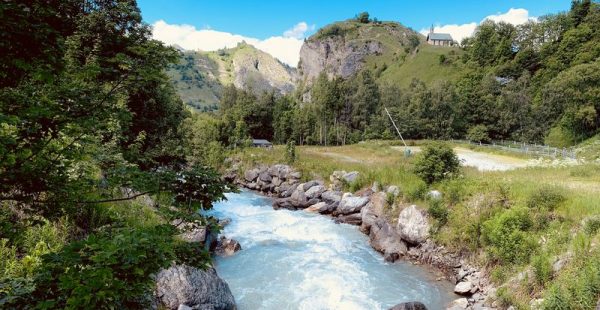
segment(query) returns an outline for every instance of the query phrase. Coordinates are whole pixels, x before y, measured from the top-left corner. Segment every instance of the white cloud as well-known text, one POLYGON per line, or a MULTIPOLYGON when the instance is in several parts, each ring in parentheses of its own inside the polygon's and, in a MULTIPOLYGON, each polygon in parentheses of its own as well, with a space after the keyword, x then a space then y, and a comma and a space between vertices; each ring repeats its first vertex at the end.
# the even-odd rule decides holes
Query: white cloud
POLYGON ((292 28, 284 32, 283 36, 275 36, 262 40, 231 33, 218 31, 210 29, 197 29, 193 26, 189 25, 183 25, 169 24, 163 20, 159 20, 153 24, 153 37, 169 45, 177 45, 189 50, 213 51, 223 48, 233 48, 239 43, 243 41, 254 46, 259 49, 270 54, 285 63, 293 67, 297 66, 299 59, 299 53, 306 32, 314 30, 315 26, 310 26, 305 22, 301 22, 297 24, 292 28))
MULTIPOLYGON (((459 25, 453 24, 438 26, 434 26, 434 31, 440 33, 449 33, 454 39, 460 43, 464 38, 472 36, 478 25, 486 20, 491 20, 497 22, 504 22, 516 25, 520 25, 530 21, 534 21, 538 19, 535 17, 530 17, 528 10, 521 8, 516 9, 512 8, 505 13, 500 13, 493 15, 486 16, 480 23, 473 22, 459 25)), ((429 29, 423 29, 419 32, 426 36, 429 32, 429 29)))
POLYGON ((310 30, 312 31, 315 29, 315 25, 313 25, 309 26, 306 22, 298 22, 293 28, 286 30, 283 34, 283 36, 287 38, 292 38, 301 39, 305 38, 306 34, 306 32, 310 30))

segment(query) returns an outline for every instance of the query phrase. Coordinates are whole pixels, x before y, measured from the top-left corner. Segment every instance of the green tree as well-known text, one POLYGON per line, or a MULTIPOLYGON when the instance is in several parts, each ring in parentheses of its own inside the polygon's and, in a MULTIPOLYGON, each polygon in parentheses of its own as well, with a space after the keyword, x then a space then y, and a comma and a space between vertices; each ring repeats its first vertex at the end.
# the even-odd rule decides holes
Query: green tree
POLYGON ((443 143, 437 142, 426 145, 417 157, 414 164, 414 172, 427 183, 430 184, 455 175, 459 170, 460 162, 457 156, 449 146, 443 143))

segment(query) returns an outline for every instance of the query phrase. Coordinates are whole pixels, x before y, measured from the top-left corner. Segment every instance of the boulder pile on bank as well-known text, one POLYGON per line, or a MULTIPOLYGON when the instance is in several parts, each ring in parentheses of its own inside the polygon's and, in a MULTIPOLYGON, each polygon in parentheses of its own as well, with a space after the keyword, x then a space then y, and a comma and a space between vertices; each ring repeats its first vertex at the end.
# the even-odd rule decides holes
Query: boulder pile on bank
MULTIPOLYGON (((434 266, 443 272, 449 280, 456 284, 455 292, 468 301, 464 309, 495 309, 487 302, 488 292, 494 292, 493 288, 477 269, 467 264, 461 256, 435 244, 430 238, 430 219, 427 213, 414 205, 401 205, 401 210, 394 224, 389 221, 389 212, 388 197, 400 195, 400 187, 394 186, 382 187, 378 184, 354 193, 343 191, 344 185, 354 183, 360 176, 359 172, 334 171, 330 177, 330 185, 326 186, 322 180, 301 181, 302 174, 287 165, 278 164, 271 166, 261 166, 249 169, 240 175, 230 173, 230 178, 242 187, 258 191, 273 198, 273 208, 278 209, 303 210, 329 215, 337 222, 360 226, 360 230, 369 236, 370 245, 384 256, 385 261, 393 262, 402 258, 434 266)), ((441 193, 435 192, 430 199, 441 199, 441 193)), ((463 299, 451 305, 455 307, 464 305, 463 299)))

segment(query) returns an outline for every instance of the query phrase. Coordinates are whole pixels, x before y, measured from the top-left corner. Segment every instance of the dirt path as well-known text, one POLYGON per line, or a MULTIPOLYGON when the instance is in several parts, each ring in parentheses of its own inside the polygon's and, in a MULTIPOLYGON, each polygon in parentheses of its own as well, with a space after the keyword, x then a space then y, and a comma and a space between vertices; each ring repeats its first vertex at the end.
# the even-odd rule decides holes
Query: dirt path
MULTIPOLYGON (((523 159, 507 156, 473 151, 465 148, 455 147, 454 150, 461 161, 462 165, 476 168, 480 171, 503 171, 526 167, 530 165, 529 161, 523 159)), ((409 147, 409 148, 413 154, 421 151, 420 147, 414 147, 409 147)), ((404 151, 404 147, 394 146, 393 149, 401 151, 404 151)))

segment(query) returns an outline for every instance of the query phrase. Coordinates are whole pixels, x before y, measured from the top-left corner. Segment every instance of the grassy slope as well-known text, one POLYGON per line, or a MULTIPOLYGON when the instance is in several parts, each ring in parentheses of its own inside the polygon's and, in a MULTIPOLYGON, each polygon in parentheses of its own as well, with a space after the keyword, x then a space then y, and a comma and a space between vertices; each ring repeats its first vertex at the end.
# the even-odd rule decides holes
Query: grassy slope
POLYGON ((442 81, 457 79, 464 71, 465 67, 460 59, 463 52, 459 47, 447 47, 431 46, 425 42, 425 37, 396 22, 385 22, 381 24, 362 24, 352 20, 342 21, 323 27, 324 31, 309 39, 317 39, 334 26, 339 26, 346 42, 379 41, 385 50, 382 54, 369 56, 365 59, 365 67, 371 69, 380 75, 379 81, 383 83, 391 83, 406 87, 415 77, 429 85, 442 81), (421 43, 415 51, 407 51, 408 41, 407 37, 411 35, 417 35, 421 43), (440 55, 444 55, 447 60, 444 64, 440 64, 440 55))
MULTIPOLYGON (((576 299, 590 302, 589 290, 573 291, 574 288, 589 287, 593 281, 600 281, 600 267, 594 263, 600 255, 600 233, 587 234, 582 223, 585 219, 600 218, 600 165, 588 164, 583 166, 546 168, 540 167, 501 172, 482 172, 469 168, 462 168, 462 177, 431 186, 442 191, 444 196, 443 205, 449 209, 448 223, 434 234, 438 242, 456 250, 471 253, 474 260, 487 269, 496 285, 503 287, 500 294, 502 302, 514 304, 519 308, 528 306, 530 299, 544 297, 551 301, 556 301, 555 297, 576 299), (536 281, 534 276, 537 269, 531 267, 530 263, 510 263, 493 260, 490 255, 491 247, 482 245, 481 237, 472 229, 508 209, 527 208, 528 203, 537 192, 548 189, 560 192, 565 198, 554 211, 544 210, 529 211, 536 227, 526 232, 537 244, 532 257, 546 257, 549 264, 566 253, 576 253, 563 270, 544 281, 536 281), (515 280, 522 271, 533 272, 529 279, 515 280)), ((393 150, 388 142, 367 142, 343 147, 297 147, 298 158, 295 165, 303 174, 305 179, 322 179, 326 181, 333 170, 360 171, 361 175, 359 182, 348 189, 354 190, 362 186, 370 186, 374 180, 384 185, 399 185, 403 197, 385 211, 393 222, 404 205, 414 204, 427 209, 429 202, 422 198, 428 188, 411 170, 414 158, 404 158, 401 151, 393 150)), ((275 163, 284 161, 284 147, 276 147, 272 150, 246 149, 240 155, 249 166, 257 161, 264 163, 275 163)))

